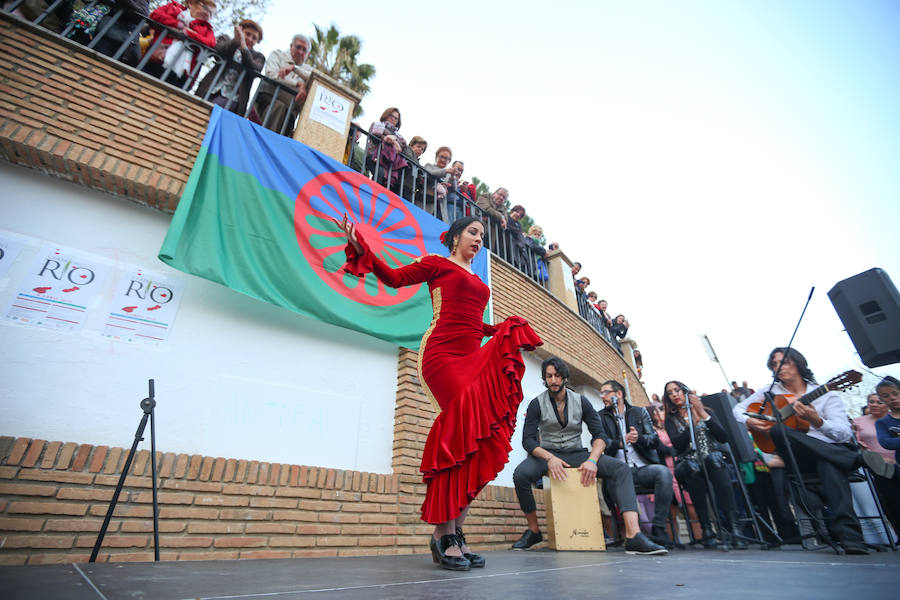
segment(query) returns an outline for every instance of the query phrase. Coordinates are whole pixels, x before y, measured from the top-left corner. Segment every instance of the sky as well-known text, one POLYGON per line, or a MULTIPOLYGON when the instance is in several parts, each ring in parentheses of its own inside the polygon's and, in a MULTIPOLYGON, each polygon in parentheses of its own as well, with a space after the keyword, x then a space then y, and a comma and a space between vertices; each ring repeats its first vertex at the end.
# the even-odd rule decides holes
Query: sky
MULTIPOLYGON (((788 342, 811 288, 816 289, 794 342, 822 382, 849 368, 863 369, 826 293, 836 282, 877 266, 900 282, 900 3, 892 0, 583 2, 375 2, 305 3, 275 0, 263 19, 262 53, 288 45, 293 33, 314 34, 313 23, 362 38, 361 60, 377 67, 359 122, 366 127, 388 106, 399 106, 405 138, 420 135, 429 141, 428 160, 439 145, 449 145, 466 166, 466 174, 509 189, 511 204, 522 204, 572 261, 578 260, 613 314, 625 313, 644 359, 644 381, 648 392, 660 393, 666 380, 679 379, 701 392, 714 392, 726 385, 720 368, 707 357, 698 336, 708 334, 728 378, 759 387, 772 378, 764 366, 769 351, 788 342)), ((874 373, 900 375, 900 365, 874 369, 874 373)))

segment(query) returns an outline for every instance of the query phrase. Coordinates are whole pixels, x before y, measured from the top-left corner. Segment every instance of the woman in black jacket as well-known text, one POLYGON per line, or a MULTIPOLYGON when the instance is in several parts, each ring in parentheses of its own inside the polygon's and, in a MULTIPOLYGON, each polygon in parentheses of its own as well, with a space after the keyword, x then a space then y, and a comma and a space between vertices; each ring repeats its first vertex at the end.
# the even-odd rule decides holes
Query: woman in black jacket
POLYGON ((703 546, 714 547, 714 535, 711 528, 706 479, 698 461, 703 460, 714 492, 715 500, 725 517, 719 536, 721 542, 742 549, 747 547, 746 543, 738 537, 732 537, 732 533, 740 535, 740 529, 736 515, 735 501, 729 474, 723 456, 717 449, 716 442, 724 443, 728 440, 725 430, 714 415, 707 411, 698 397, 679 381, 670 381, 665 386, 663 397, 665 412, 665 427, 676 453, 675 475, 679 482, 690 494, 701 523, 703 546), (686 403, 689 399, 696 439, 696 447, 691 440, 686 403))

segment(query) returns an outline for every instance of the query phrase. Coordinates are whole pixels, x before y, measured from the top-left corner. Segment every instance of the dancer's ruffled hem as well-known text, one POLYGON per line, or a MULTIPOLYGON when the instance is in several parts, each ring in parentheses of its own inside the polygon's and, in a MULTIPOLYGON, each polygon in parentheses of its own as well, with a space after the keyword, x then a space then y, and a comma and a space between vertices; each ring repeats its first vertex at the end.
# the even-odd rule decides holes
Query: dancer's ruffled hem
POLYGON ((481 349, 486 354, 473 358, 473 363, 481 365, 470 383, 450 405, 437 417, 426 442, 421 469, 427 488, 426 497, 421 509, 422 519, 430 523, 442 523, 455 518, 505 466, 512 448, 510 442, 515 429, 517 411, 522 399, 521 379, 525 369, 520 350, 532 350, 543 343, 524 319, 513 316, 499 325, 492 339, 481 349))

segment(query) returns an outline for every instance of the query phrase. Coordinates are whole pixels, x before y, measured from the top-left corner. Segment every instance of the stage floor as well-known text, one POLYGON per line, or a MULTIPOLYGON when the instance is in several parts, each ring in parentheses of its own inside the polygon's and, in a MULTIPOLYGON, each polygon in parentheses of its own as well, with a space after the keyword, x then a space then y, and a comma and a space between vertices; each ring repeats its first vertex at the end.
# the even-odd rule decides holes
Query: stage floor
POLYGON ((632 557, 617 549, 607 552, 501 551, 485 553, 487 568, 458 573, 435 568, 428 555, 383 556, 379 557, 141 563, 114 563, 0 567, 0 596, 4 599, 128 600, 209 599, 266 599, 281 600, 322 598, 361 599, 386 598, 421 599, 553 599, 628 598, 636 600, 752 597, 756 600, 775 598, 895 599, 900 596, 900 552, 880 552, 865 556, 838 556, 828 551, 804 552, 798 549, 732 551, 728 553, 711 550, 676 550, 663 557, 632 557))

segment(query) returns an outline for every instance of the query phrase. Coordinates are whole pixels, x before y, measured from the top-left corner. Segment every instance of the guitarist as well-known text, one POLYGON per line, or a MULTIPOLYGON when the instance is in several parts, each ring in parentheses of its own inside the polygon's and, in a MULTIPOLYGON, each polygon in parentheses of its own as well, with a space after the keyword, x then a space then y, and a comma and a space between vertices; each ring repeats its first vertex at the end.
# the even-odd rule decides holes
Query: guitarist
POLYGON ((779 347, 771 350, 766 366, 775 374, 775 383, 764 387, 733 408, 735 418, 753 432, 768 432, 779 454, 786 463, 790 456, 785 443, 785 435, 789 441, 800 472, 817 475, 821 479, 824 499, 831 512, 831 518, 828 524, 829 532, 848 554, 868 554, 869 550, 863 541, 860 525, 853 508, 848 475, 859 466, 858 453, 851 449, 852 430, 841 396, 835 392, 828 392, 808 404, 797 402, 792 404, 796 416, 810 425, 806 433, 781 425, 760 419, 748 418, 744 413, 751 403, 764 401, 764 391, 770 391, 775 395, 788 395, 799 398, 818 387, 804 356, 796 350, 779 347))

